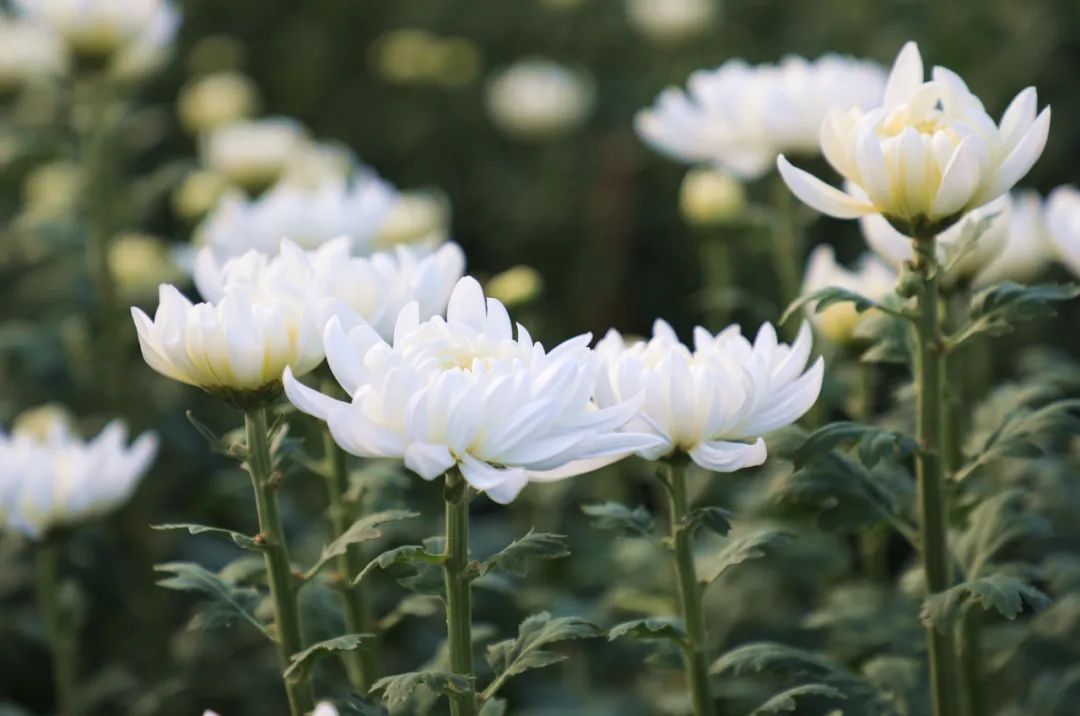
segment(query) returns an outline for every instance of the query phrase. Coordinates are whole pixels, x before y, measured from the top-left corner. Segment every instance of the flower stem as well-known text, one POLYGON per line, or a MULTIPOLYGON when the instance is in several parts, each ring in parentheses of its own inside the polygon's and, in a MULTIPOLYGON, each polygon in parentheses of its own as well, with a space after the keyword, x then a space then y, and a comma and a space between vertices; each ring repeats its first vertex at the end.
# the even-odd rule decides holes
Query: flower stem
MULTIPOLYGON (((939 268, 936 263, 936 239, 933 234, 916 238, 915 257, 912 266, 916 279, 918 317, 915 328, 917 348, 914 365, 917 411, 917 438, 920 448, 916 463, 916 493, 926 591, 928 596, 947 590, 951 583, 947 539, 947 496, 945 492, 944 445, 944 390, 945 368, 939 312, 939 268)), ((934 716, 953 716, 958 713, 959 692, 955 645, 952 630, 943 633, 929 626, 926 633, 928 648, 933 711, 934 716)))
MULTIPOLYGON (((801 283, 803 252, 801 231, 795 215, 796 207, 792 199, 792 194, 778 176, 773 189, 773 202, 774 214, 771 222, 773 245, 773 258, 780 296, 782 310, 798 298, 801 292, 801 283)), ((782 328, 790 339, 798 327, 797 322, 790 321, 782 328)))
POLYGON ((686 634, 686 640, 683 650, 685 670, 690 689, 694 716, 713 716, 716 712, 710 686, 707 662, 708 650, 701 591, 697 578, 692 552, 691 529, 686 520, 688 505, 684 465, 671 461, 668 467, 669 500, 671 516, 670 525, 678 584, 678 592, 686 634))
MULTIPOLYGON (((279 660, 283 671, 290 666, 292 656, 303 648, 295 582, 292 573, 283 529, 278 512, 277 491, 282 476, 273 470, 265 407, 248 409, 245 413, 245 423, 247 443, 247 465, 253 484, 259 523, 261 547, 264 555, 274 612, 279 660)), ((292 716, 302 716, 314 708, 313 694, 304 669, 296 669, 284 682, 292 716)))
POLYGON ((77 654, 75 622, 71 614, 66 614, 61 597, 59 571, 61 545, 56 538, 49 538, 40 544, 37 551, 37 588, 40 612, 45 624, 52 655, 53 678, 58 716, 78 716, 81 712, 77 688, 77 654))
MULTIPOLYGON (((337 560, 338 570, 341 576, 341 588, 346 626, 349 633, 374 633, 373 618, 365 586, 351 584, 351 579, 365 567, 360 544, 351 544, 337 560)), ((328 475, 329 512, 335 537, 341 536, 350 526, 354 516, 345 501, 344 496, 348 488, 348 476, 345 452, 334 441, 328 429, 324 429, 324 446, 329 470, 328 475)), ((366 648, 344 652, 343 659, 351 683, 358 693, 364 696, 377 676, 377 655, 374 644, 369 646, 365 644, 366 648)))
MULTIPOLYGON (((453 469, 446 473, 444 493, 445 505, 445 538, 443 567, 446 593, 446 619, 449 649, 450 671, 474 681, 471 629, 471 581, 468 574, 469 504, 468 488, 458 470, 453 469)), ((466 692, 450 692, 449 698, 452 716, 476 716, 476 700, 474 687, 470 687, 466 692)))
POLYGON ((699 239, 705 291, 705 316, 712 329, 716 330, 729 324, 731 311, 729 295, 733 287, 732 254, 731 242, 733 238, 720 229, 715 228, 710 231, 703 232, 699 239))

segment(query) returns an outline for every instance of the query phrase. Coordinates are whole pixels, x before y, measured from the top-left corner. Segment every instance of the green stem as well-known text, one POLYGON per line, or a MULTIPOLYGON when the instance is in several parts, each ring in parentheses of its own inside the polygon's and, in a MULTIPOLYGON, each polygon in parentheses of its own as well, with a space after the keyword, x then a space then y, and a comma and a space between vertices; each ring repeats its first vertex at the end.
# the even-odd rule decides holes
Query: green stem
POLYGON ((710 231, 704 231, 699 239, 703 267, 705 294, 705 317, 712 329, 717 330, 727 325, 730 320, 730 309, 728 295, 734 283, 731 262, 731 248, 730 243, 733 238, 720 229, 715 228, 710 231))
POLYGON ((981 633, 982 616, 979 607, 967 605, 960 626, 960 655, 964 692, 967 698, 967 716, 985 716, 991 712, 986 703, 985 686, 982 682, 981 633))
POLYGON ((694 716, 712 716, 716 713, 710 685, 707 660, 708 648, 701 589, 697 578, 693 557, 691 539, 691 529, 687 524, 688 504, 684 465, 671 461, 668 468, 668 478, 671 531, 678 585, 678 593, 686 634, 686 642, 683 649, 685 672, 690 687, 694 716))
MULTIPOLYGON (((882 584, 888 581, 889 576, 887 548, 890 530, 886 524, 875 524, 863 529, 857 536, 860 559, 864 575, 871 581, 882 584)), ((872 420, 875 408, 876 369, 874 365, 856 360, 853 367, 856 374, 856 381, 853 399, 850 405, 850 413, 853 419, 863 423, 868 423, 872 420)))
MULTIPOLYGON (((777 177, 773 190, 773 201, 774 215, 771 222, 773 245, 773 258, 780 295, 782 310, 798 298, 801 292, 801 279, 803 267, 803 252, 801 231, 795 213, 796 208, 791 193, 781 179, 777 177)), ((799 325, 794 321, 788 321, 782 329, 787 337, 792 338, 799 325)))
MULTIPOLYGON (((265 408, 254 408, 244 412, 247 443, 247 465, 253 484, 259 523, 261 548, 264 555, 274 612, 279 660, 283 672, 290 666, 292 656, 303 649, 295 579, 292 574, 284 532, 278 512, 277 491, 282 475, 274 471, 269 445, 269 434, 265 408)), ((302 716, 314 708, 313 694, 304 669, 296 669, 290 677, 283 678, 292 716, 302 716)))
POLYGON ((75 622, 71 614, 66 614, 61 598, 59 571, 61 552, 61 544, 53 537, 40 543, 37 552, 37 588, 40 612, 45 623, 52 656, 53 679, 58 716, 78 716, 81 712, 77 687, 77 654, 75 622))
MULTIPOLYGON (((457 469, 446 472, 444 493, 445 503, 445 539, 443 568, 446 594, 446 615, 450 668, 451 672, 465 677, 474 683, 471 628, 471 579, 468 573, 469 507, 468 487, 457 469)), ((452 692, 449 697, 452 716, 476 716, 476 699, 474 687, 465 692, 452 692)))
MULTIPOLYGON (((944 390, 945 368, 939 313, 939 268, 935 261, 936 241, 934 234, 916 238, 913 268, 917 281, 918 318, 916 324, 916 344, 915 369, 917 416, 917 438, 920 448, 916 464, 916 493, 926 591, 930 596, 945 591, 951 584, 947 539, 947 496, 945 492, 944 437, 944 390)), ((929 626, 926 632, 928 648, 933 711, 934 716, 955 716, 960 698, 954 639, 951 631, 943 633, 929 626)))
MULTIPOLYGON (((364 585, 352 585, 351 581, 365 566, 360 544, 351 544, 336 560, 341 579, 341 592, 347 629, 349 633, 374 634, 373 615, 364 585)), ((328 467, 328 480, 329 512, 335 537, 341 536, 351 525, 354 515, 345 501, 344 496, 348 489, 348 476, 345 452, 335 442, 328 429, 324 429, 324 444, 328 467)), ((378 674, 376 646, 364 644, 366 648, 344 652, 343 658, 350 681, 359 694, 365 695, 378 674)))

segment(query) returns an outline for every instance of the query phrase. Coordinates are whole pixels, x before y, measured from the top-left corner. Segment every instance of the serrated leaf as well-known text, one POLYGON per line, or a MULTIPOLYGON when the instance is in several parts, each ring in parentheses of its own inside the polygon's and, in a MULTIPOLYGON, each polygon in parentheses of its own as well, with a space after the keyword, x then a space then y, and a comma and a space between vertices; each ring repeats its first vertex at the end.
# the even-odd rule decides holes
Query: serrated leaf
POLYGON ((444 557, 439 554, 432 554, 422 545, 405 545, 383 552, 368 563, 352 581, 353 586, 360 583, 365 576, 375 569, 386 569, 393 565, 422 563, 431 564, 442 564, 444 557))
POLYGON ((380 631, 386 631, 395 626, 408 616, 431 616, 440 610, 439 600, 430 596, 421 594, 412 594, 406 596, 398 602, 394 609, 380 618, 377 625, 380 631))
POLYGON ((262 551, 262 547, 255 538, 227 529, 188 523, 167 523, 163 524, 150 525, 151 529, 162 531, 173 530, 187 530, 191 535, 206 534, 225 538, 242 548, 253 551, 262 551))
POLYGON ((313 666, 321 659, 334 653, 351 651, 364 648, 363 641, 376 638, 373 634, 348 634, 319 642, 290 657, 290 664, 283 674, 286 678, 297 672, 308 673, 313 666))
POLYGON ((713 506, 706 506, 691 509, 684 519, 684 523, 692 530, 701 526, 721 536, 727 536, 731 530, 731 523, 732 513, 722 508, 713 506))
POLYGON ((543 649, 548 645, 556 642, 596 637, 600 632, 594 625, 578 617, 565 617, 553 618, 548 612, 542 612, 526 618, 519 626, 517 638, 498 642, 489 646, 487 650, 486 659, 496 675, 496 679, 485 693, 485 697, 490 697, 506 679, 532 669, 541 668, 561 661, 567 658, 564 654, 543 649))
POLYGON ((222 577, 207 570, 196 564, 187 562, 171 562, 155 565, 154 570, 172 575, 158 580, 157 585, 173 590, 198 592, 210 598, 221 612, 212 618, 203 621, 203 627, 215 627, 238 619, 248 622, 269 638, 274 639, 267 630, 254 616, 255 609, 262 597, 257 590, 228 583, 222 577))
POLYGON ((389 707, 405 703, 417 688, 423 687, 440 694, 461 693, 470 693, 473 687, 471 678, 449 672, 429 671, 419 671, 387 676, 376 681, 371 688, 371 692, 382 692, 384 701, 389 707))
POLYGON ((1050 604, 1050 598, 1037 588, 1016 577, 998 573, 965 581, 942 592, 931 595, 923 602, 920 617, 924 624, 944 633, 953 625, 960 614, 961 606, 972 600, 986 610, 995 610, 1011 621, 1024 609, 1025 603, 1032 611, 1040 611, 1050 604))
POLYGON ((975 578, 981 576, 985 566, 991 563, 1006 547, 1022 541, 1044 537, 1050 533, 1049 522, 1043 516, 1031 511, 1027 494, 1019 489, 1005 491, 984 500, 968 515, 967 526, 955 542, 955 550, 968 578, 975 578))
POLYGON ((536 533, 531 528, 526 535, 512 542, 497 553, 480 563, 477 573, 481 576, 497 570, 523 577, 527 571, 529 561, 535 559, 556 559, 568 556, 570 552, 566 545, 565 536, 547 533, 536 533))
POLYGON ((950 348, 954 348, 975 336, 983 334, 998 336, 1012 331, 1015 323, 1052 317, 1057 314, 1051 304, 1075 299, 1080 293, 1080 286, 1073 284, 1046 284, 1025 286, 1010 282, 1006 282, 985 288, 973 296, 970 306, 970 322, 958 335, 950 339, 950 348))
POLYGON ((895 431, 886 430, 875 426, 847 421, 839 421, 821 427, 809 434, 801 448, 795 453, 793 460, 797 468, 801 467, 846 443, 857 443, 859 451, 860 459, 867 468, 873 467, 882 460, 890 458, 900 459, 912 454, 918 449, 918 443, 911 437, 895 431))
POLYGON ((685 632, 680 621, 673 618, 643 618, 620 623, 610 628, 607 633, 608 642, 625 637, 646 641, 655 640, 667 640, 684 646, 686 637, 685 632))
POLYGON ((640 506, 631 509, 624 505, 612 501, 598 504, 583 505, 581 509, 584 514, 593 518, 592 525, 597 528, 642 536, 647 536, 653 534, 653 519, 646 507, 640 506))
POLYGON ((974 446, 972 459, 953 477, 958 481, 962 481, 984 466, 1002 457, 1027 458, 1040 456, 1044 453, 1037 442, 1051 436, 1080 433, 1080 400, 1070 399, 1057 401, 1033 410, 1020 407, 1009 412, 1001 424, 989 433, 980 445, 974 446))
POLYGON ((779 323, 784 325, 794 314, 813 303, 813 313, 820 313, 831 306, 842 303, 852 303, 856 312, 862 313, 871 308, 882 308, 879 304, 871 299, 856 292, 838 287, 826 287, 804 295, 792 302, 785 310, 780 319, 779 323))
POLYGON ((757 528, 728 538, 718 550, 703 561, 703 566, 699 582, 706 585, 713 582, 729 569, 748 560, 764 557, 769 550, 792 539, 791 533, 771 528, 757 528))
POLYGON ((769 714, 777 714, 783 712, 794 712, 798 708, 797 699, 801 697, 812 696, 841 700, 845 700, 847 696, 837 688, 824 684, 810 683, 801 685, 786 689, 770 698, 751 712, 751 716, 763 716, 769 714))
POLYGON ((324 566, 332 559, 345 553, 349 546, 377 539, 384 535, 378 527, 385 523, 418 517, 419 513, 406 510, 389 510, 369 515, 359 519, 337 538, 323 548, 317 561, 304 575, 304 579, 310 579, 324 566))

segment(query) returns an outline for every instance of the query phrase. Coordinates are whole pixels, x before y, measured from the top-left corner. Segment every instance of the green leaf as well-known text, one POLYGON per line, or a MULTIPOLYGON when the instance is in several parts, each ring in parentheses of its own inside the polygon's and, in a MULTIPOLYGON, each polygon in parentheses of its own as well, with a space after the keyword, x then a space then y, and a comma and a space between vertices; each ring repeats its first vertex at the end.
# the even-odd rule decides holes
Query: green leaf
POLYGON ((686 636, 680 620, 671 618, 642 618, 621 623, 609 628, 607 635, 608 641, 613 641, 620 638, 627 637, 643 641, 660 640, 666 640, 674 642, 680 645, 685 645, 686 636))
POLYGON ((729 569, 746 561, 766 556, 767 551, 792 539, 791 533, 767 527, 754 529, 729 537, 719 549, 705 560, 699 582, 706 585, 713 582, 729 569))
POLYGON ((164 531, 169 530, 187 530, 191 535, 208 534, 228 539, 241 548, 253 551, 262 551, 262 546, 255 538, 227 529, 187 523, 167 523, 163 524, 150 525, 151 529, 164 531))
POLYGON ((353 586, 360 583, 364 577, 376 569, 386 569, 393 565, 408 564, 436 564, 441 565, 444 559, 442 555, 428 552, 424 545, 405 545, 383 552, 368 563, 352 581, 353 586))
POLYGON ((949 339, 950 350, 976 336, 983 334, 998 336, 1012 331, 1015 323, 1052 317, 1057 314, 1051 304, 1073 299, 1080 295, 1080 286, 1073 284, 1047 284, 1027 286, 1006 282, 986 288, 973 296, 970 306, 970 322, 959 334, 949 339))
POLYGON ((585 505, 581 508, 584 514, 593 518, 592 523, 595 528, 642 536, 650 536, 653 531, 653 520, 648 510, 642 505, 631 509, 624 505, 612 501, 598 504, 585 505))
POLYGON ((969 462, 955 474, 954 479, 961 481, 972 475, 978 469, 1000 458, 1026 458, 1042 456, 1043 452, 1038 442, 1057 435, 1070 435, 1080 432, 1080 400, 1069 399, 1053 402, 1036 409, 1018 407, 1008 413, 1001 424, 987 435, 983 441, 972 450, 973 455, 969 462))
POLYGON ((305 580, 310 579, 324 566, 332 559, 345 553, 350 545, 356 544, 377 539, 383 536, 383 532, 377 528, 385 523, 418 517, 419 513, 406 510, 389 510, 366 516, 358 520, 337 538, 323 548, 317 561, 304 575, 305 580))
POLYGON ((544 533, 536 533, 531 529, 525 536, 512 542, 500 551, 482 562, 478 568, 478 574, 482 576, 497 570, 520 576, 526 575, 529 561, 533 559, 556 559, 565 557, 570 554, 563 535, 544 533))
POLYGON ((380 631, 387 631, 395 626, 408 616, 415 616, 422 617, 434 615, 440 608, 440 602, 436 597, 420 594, 410 594, 401 599, 391 611, 380 618, 377 624, 380 631))
POLYGON ((288 678, 295 673, 307 674, 319 660, 336 652, 346 652, 365 648, 363 641, 376 638, 373 634, 348 634, 319 642, 290 657, 291 663, 284 673, 284 677, 288 678))
POLYGON ((731 530, 731 523, 732 513, 722 508, 713 506, 705 506, 692 509, 684 519, 684 523, 692 530, 702 526, 721 536, 726 536, 731 530))
POLYGON ((751 712, 751 716, 763 716, 769 714, 777 714, 783 712, 795 712, 797 708, 797 698, 808 696, 814 696, 832 699, 844 700, 848 697, 837 688, 824 684, 810 683, 786 689, 770 698, 751 712))
POLYGON ((496 680, 484 695, 492 696, 500 684, 508 678, 532 669, 541 668, 564 660, 566 655, 544 649, 550 644, 561 641, 591 638, 601 633, 594 625, 578 617, 565 617, 553 618, 547 611, 527 617, 519 626, 517 638, 506 640, 490 645, 487 650, 486 659, 496 675, 496 680))
POLYGON ((237 459, 243 459, 246 448, 239 444, 218 435, 210 428, 195 417, 191 411, 187 411, 185 414, 188 421, 194 428, 206 441, 211 452, 237 459))
POLYGON ((802 467, 846 443, 857 443, 861 462, 869 468, 886 459, 901 459, 910 455, 917 451, 918 443, 912 438, 899 432, 887 430, 875 426, 847 421, 839 421, 822 426, 808 435, 800 449, 794 454, 793 461, 797 468, 802 467))
POLYGON ((1050 533, 1049 523, 1045 517, 1031 511, 1028 495, 1022 490, 1014 489, 1005 491, 984 500, 968 515, 967 527, 955 542, 955 551, 969 579, 981 576, 985 566, 991 563, 1006 547, 1023 541, 1044 537, 1050 533))
POLYGON ((943 633, 953 625, 960 614, 961 607, 972 600, 986 610, 995 610, 1011 621, 1024 609, 1025 603, 1032 611, 1040 611, 1050 604, 1050 598, 1037 588, 1016 577, 999 573, 963 582, 942 592, 931 595, 923 603, 920 616, 923 623, 943 633))
POLYGON ((479 710, 478 716, 504 716, 507 712, 507 702, 502 699, 493 698, 486 701, 479 710))
POLYGON ((809 304, 814 304, 813 309, 814 313, 820 313, 831 306, 842 303, 852 303, 857 313, 862 313, 872 308, 886 309, 875 301, 856 292, 837 287, 826 287, 801 296, 790 304, 786 309, 780 319, 779 324, 784 324, 796 313, 803 309, 809 304))
POLYGON ((209 571, 196 564, 187 562, 172 562, 155 565, 154 570, 172 575, 158 580, 157 585, 173 590, 198 592, 210 598, 216 609, 200 622, 201 627, 210 628, 229 624, 238 619, 248 622, 270 639, 275 640, 264 626, 255 618, 254 612, 262 597, 258 591, 250 587, 242 587, 226 581, 220 576, 209 571))
POLYGON ((382 691, 384 701, 389 707, 405 703, 417 688, 423 687, 439 694, 468 693, 472 691, 472 678, 448 672, 432 671, 421 671, 393 675, 381 678, 372 685, 371 693, 382 691))

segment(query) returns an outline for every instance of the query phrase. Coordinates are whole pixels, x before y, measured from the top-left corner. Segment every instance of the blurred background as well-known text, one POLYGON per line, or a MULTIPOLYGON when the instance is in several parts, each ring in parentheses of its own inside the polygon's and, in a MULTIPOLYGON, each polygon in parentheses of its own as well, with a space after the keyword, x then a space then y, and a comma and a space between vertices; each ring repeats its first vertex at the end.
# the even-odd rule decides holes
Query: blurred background
MULTIPOLYGON (((177 98, 193 78, 222 70, 243 73, 253 82, 260 114, 294 117, 318 139, 343 144, 395 186, 442 191, 450 208, 450 234, 466 251, 469 272, 485 279, 518 266, 532 267, 513 314, 549 346, 581 331, 646 333, 654 317, 664 317, 684 335, 698 322, 717 330, 716 302, 749 333, 783 311, 765 236, 752 226, 696 227, 679 212, 680 185, 687 168, 647 148, 634 133, 633 116, 667 86, 682 86, 690 72, 739 57, 751 63, 836 52, 889 64, 904 41, 917 40, 926 60, 958 71, 996 117, 1020 88, 1033 84, 1054 113, 1048 148, 1023 185, 1042 191, 1079 180, 1080 132, 1080 10, 1074 0, 932 2, 928 0, 723 0, 396 0, 186 0, 174 52, 158 74, 138 87, 142 133, 131 132, 131 172, 145 176, 169 166, 136 228, 178 247, 189 243, 195 222, 179 193, 196 164, 198 144, 177 118, 177 98), (525 99, 497 89, 506 69, 522 61, 555 62, 561 79, 548 105, 564 108, 552 118, 515 111, 525 99), (733 241, 737 257, 724 298, 707 289, 702 242, 733 241)), ((105 396, 79 353, 94 334, 76 315, 93 291, 75 265, 27 251, 27 238, 64 247, 80 239, 69 221, 46 221, 28 235, 17 221, 36 185, 39 199, 62 198, 57 175, 27 182, 56 149, 39 138, 62 107, 24 103, 15 111, 35 118, 34 132, 0 137, 0 219, 6 226, 0 274, 0 425, 33 405, 61 401, 95 428, 112 413, 163 435, 162 456, 131 504, 106 523, 78 531, 68 555, 82 610, 83 668, 93 714, 196 714, 211 706, 225 716, 281 713, 272 652, 243 624, 209 631, 188 628, 198 598, 155 587, 152 564, 184 558, 218 570, 234 563, 239 551, 214 539, 148 531, 149 523, 185 521, 252 529, 247 480, 228 460, 212 455, 183 416, 186 409, 222 433, 238 426, 238 417, 196 390, 159 380, 136 356, 133 327, 126 323, 125 398, 105 396)), ((771 638, 821 649, 859 671, 870 661, 883 681, 915 695, 899 713, 924 714, 919 678, 899 662, 872 660, 883 653, 916 654, 922 641, 910 598, 850 581, 856 558, 849 529, 796 520, 802 539, 713 588, 709 619, 717 644, 771 638)), ((533 572, 523 586, 491 585, 476 598, 476 617, 503 639, 530 610, 580 614, 609 625, 614 615, 671 611, 659 596, 671 586, 652 546, 595 531, 579 512, 579 503, 614 498, 630 504, 661 505, 644 465, 630 464, 619 471, 533 489, 507 510, 478 503, 473 550, 484 555, 532 527, 569 534, 574 557, 533 572)), ((515 714, 677 714, 670 680, 643 672, 644 646, 581 643, 570 646, 571 661, 517 680, 509 693, 515 714)), ((48 657, 31 597, 31 559, 21 541, 9 535, 0 542, 0 703, 0 714, 53 713, 48 657)), ((437 533, 439 490, 385 465, 365 464, 353 475, 371 505, 411 504, 426 518, 390 532, 388 544, 437 533)), ((998 377, 1007 381, 1048 368, 1025 350, 1033 343, 1076 354, 1078 309, 1068 306, 1059 324, 1014 334, 993 354, 998 377)), ((437 650, 442 617, 415 606, 416 613, 386 622, 392 638, 384 660, 387 673, 415 669, 437 650)), ((300 560, 312 560, 326 539, 321 491, 298 470, 290 474, 285 517, 300 560)), ((780 519, 766 499, 771 472, 765 470, 698 482, 714 502, 762 519, 780 519)), ((1076 669, 1076 646, 1066 641, 1042 650, 1000 683, 1003 704, 1030 704, 1028 690, 1042 668, 1076 669)), ((865 249, 856 224, 821 218, 808 227, 808 246, 827 241, 848 264, 865 249)), ((1061 526, 1055 547, 1072 550, 1070 508, 1080 502, 1070 469, 1059 462, 1045 504, 1055 503, 1061 526)), ((314 629, 329 637, 341 629, 318 603, 333 601, 327 588, 305 590, 314 629)), ((754 683, 731 679, 720 694, 736 710, 765 693, 754 683)), ((389 578, 379 583, 379 613, 391 613, 405 592, 389 578)), ((891 544, 889 566, 896 576, 910 566, 911 550, 891 544)), ((822 407, 825 417, 845 415, 843 380, 822 407)), ((769 179, 743 187, 751 200, 770 197, 769 179)), ((1050 630, 1054 638, 1076 632, 1077 615, 1050 630)), ((127 301, 153 309, 153 289, 127 301)), ((1021 649, 1006 630, 1002 650, 1021 649)), ((328 663, 322 678, 333 685, 336 665, 328 663)), ((378 713, 356 701, 356 713, 378 713)), ((878 389, 884 403, 894 385, 878 389)))

